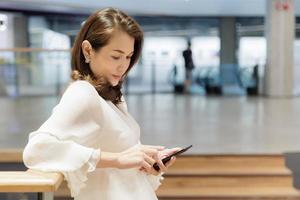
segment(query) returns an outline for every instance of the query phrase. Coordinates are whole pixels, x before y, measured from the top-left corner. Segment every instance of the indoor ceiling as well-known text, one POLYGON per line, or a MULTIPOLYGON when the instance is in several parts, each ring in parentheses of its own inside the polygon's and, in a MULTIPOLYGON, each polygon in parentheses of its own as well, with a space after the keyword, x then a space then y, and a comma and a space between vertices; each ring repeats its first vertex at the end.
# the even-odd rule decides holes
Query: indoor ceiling
MULTIPOLYGON (((88 14, 98 9, 106 7, 115 7, 133 15, 154 15, 177 16, 264 16, 266 11, 266 0, 0 0, 0 9, 13 10, 26 10, 42 12, 56 12, 63 13, 84 14, 88 14)), ((296 15, 300 17, 300 0, 295 0, 295 7, 296 15)))

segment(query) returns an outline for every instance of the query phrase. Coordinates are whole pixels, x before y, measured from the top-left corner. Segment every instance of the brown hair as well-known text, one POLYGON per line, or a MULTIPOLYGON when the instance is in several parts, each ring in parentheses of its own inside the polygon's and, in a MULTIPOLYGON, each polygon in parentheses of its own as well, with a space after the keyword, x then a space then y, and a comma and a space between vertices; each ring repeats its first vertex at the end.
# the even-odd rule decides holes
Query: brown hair
POLYGON ((131 58, 129 66, 123 77, 124 78, 128 73, 132 67, 138 60, 140 56, 143 42, 143 31, 135 20, 121 11, 117 9, 113 8, 105 8, 107 9, 100 10, 89 16, 80 30, 77 36, 74 44, 72 50, 72 56, 71 61, 72 69, 71 78, 74 80, 86 80, 90 82, 95 88, 100 96, 106 100, 111 100, 115 105, 121 102, 122 93, 121 90, 123 81, 120 81, 117 86, 113 86, 109 83, 105 79, 100 77, 96 78, 90 68, 89 63, 85 63, 85 58, 82 51, 81 45, 84 40, 88 40, 95 51, 97 51, 109 43, 109 41, 115 31, 119 30, 126 33, 130 36, 134 38, 134 52, 131 58))

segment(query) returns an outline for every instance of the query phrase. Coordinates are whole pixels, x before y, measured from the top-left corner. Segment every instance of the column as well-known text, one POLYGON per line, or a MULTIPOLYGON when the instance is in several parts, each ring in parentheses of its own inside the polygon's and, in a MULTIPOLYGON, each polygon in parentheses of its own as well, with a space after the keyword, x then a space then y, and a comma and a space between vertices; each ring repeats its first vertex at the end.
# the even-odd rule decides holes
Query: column
POLYGON ((264 94, 268 96, 285 97, 293 96, 295 93, 294 88, 295 90, 295 72, 293 50, 294 46, 295 28, 294 0, 266 0, 266 10, 267 10, 265 18, 265 32, 267 44, 267 57, 265 70, 264 87, 264 94))

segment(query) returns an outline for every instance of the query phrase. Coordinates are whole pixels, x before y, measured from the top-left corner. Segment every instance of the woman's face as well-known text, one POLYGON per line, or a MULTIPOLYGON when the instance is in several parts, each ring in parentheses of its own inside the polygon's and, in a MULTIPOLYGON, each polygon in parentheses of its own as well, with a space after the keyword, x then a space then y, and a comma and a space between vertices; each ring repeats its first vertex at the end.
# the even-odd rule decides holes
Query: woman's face
POLYGON ((122 77, 127 70, 129 66, 131 59, 132 54, 133 56, 134 50, 134 39, 126 33, 120 31, 116 31, 110 39, 108 44, 97 51, 93 50, 89 42, 85 40, 82 44, 82 48, 85 56, 88 52, 90 68, 96 77, 104 77, 112 86, 116 86, 122 78, 122 77))

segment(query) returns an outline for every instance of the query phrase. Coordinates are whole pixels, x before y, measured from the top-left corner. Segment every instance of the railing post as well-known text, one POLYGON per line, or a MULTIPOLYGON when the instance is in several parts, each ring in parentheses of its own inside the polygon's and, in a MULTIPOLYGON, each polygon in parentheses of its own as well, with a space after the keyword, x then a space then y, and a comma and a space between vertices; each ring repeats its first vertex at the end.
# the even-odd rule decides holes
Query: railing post
POLYGON ((54 193, 52 192, 43 192, 45 193, 39 192, 38 194, 38 198, 36 199, 41 200, 54 200, 54 193))
POLYGON ((56 66, 56 96, 59 96, 60 94, 60 67, 58 63, 56 66))
POLYGON ((155 68, 156 66, 154 60, 152 61, 151 70, 151 79, 152 77, 151 82, 151 86, 152 93, 153 95, 156 91, 156 68, 155 68))
POLYGON ((19 96, 20 95, 19 80, 19 68, 17 63, 14 64, 15 74, 15 78, 14 76, 15 80, 15 96, 19 96))

